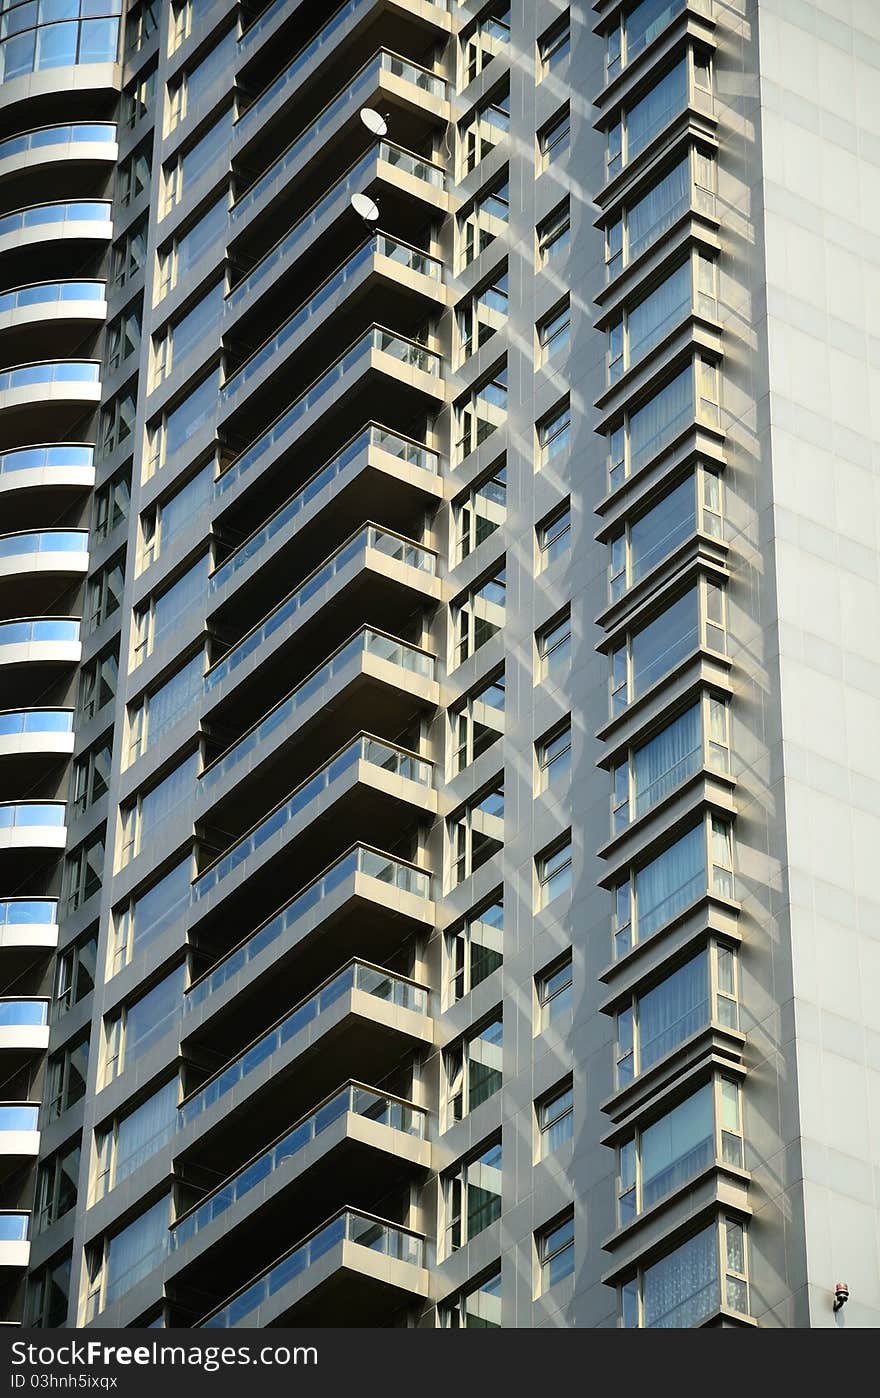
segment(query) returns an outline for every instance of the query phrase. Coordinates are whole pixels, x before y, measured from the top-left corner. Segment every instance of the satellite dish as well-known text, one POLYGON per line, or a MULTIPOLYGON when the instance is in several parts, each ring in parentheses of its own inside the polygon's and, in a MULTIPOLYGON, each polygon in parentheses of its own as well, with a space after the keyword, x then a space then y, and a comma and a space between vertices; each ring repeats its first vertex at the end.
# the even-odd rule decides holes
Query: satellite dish
POLYGON ((375 223, 379 217, 379 209, 377 203, 367 195, 357 192, 351 196, 350 205, 363 220, 369 223, 375 223))
POLYGON ((368 107, 361 108, 359 114, 362 121, 369 131, 379 139, 387 135, 388 129, 387 123, 385 119, 380 113, 373 109, 368 107))

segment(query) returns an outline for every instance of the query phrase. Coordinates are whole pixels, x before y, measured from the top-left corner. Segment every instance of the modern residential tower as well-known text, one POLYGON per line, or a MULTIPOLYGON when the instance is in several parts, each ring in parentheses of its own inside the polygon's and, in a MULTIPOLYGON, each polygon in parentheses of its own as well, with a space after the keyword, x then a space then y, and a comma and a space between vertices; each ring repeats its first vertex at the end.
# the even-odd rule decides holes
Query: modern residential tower
POLYGON ((870 0, 275 0, 266 7, 208 0, 2 0, 0 58, 0 1285, 7 1321, 39 1327, 878 1327, 880 1320, 880 655, 880 14, 870 0))

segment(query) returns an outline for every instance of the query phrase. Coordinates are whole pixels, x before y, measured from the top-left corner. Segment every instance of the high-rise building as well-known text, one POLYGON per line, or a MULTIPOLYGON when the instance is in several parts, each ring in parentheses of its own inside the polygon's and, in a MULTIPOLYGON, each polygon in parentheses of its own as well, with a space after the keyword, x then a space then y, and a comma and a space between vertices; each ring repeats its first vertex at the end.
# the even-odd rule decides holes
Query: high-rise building
POLYGON ((873 879, 880 840, 880 97, 880 11, 872 0, 639 0, 276 0, 264 8, 219 0, 3 0, 0 69, 0 1281, 7 1318, 35 1326, 880 1326, 880 900, 873 879))

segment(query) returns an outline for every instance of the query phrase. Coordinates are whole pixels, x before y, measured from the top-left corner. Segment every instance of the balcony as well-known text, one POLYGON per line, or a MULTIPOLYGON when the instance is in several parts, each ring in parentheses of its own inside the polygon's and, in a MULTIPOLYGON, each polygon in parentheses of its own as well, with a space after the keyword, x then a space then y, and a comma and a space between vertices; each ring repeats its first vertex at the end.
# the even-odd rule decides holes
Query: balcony
POLYGON ((3 966, 9 969, 16 954, 23 954, 22 959, 28 963, 32 961, 32 952, 37 949, 52 950, 58 943, 58 905, 55 899, 12 898, 0 902, 0 950, 3 954, 3 966))
POLYGON ((73 618, 50 618, 22 619, 0 622, 0 673, 7 668, 21 665, 38 666, 77 665, 81 658, 80 621, 73 618))
POLYGON ((56 802, 0 802, 0 853, 25 850, 63 849, 66 841, 66 803, 56 802))
POLYGON ((105 283, 101 281, 56 281, 28 285, 0 295, 0 344, 6 357, 30 355, 46 347, 46 335, 51 335, 53 346, 58 353, 74 353, 81 348, 85 339, 95 334, 105 321, 107 312, 105 283))
MULTIPOLYGON (((178 1153, 208 1169, 226 1158, 243 1131, 253 1133, 256 1122, 265 1134, 281 1133, 293 1114, 306 1111, 317 1096, 329 1095, 338 1084, 341 1065, 349 1064, 370 1080, 381 1081, 411 1049, 432 1043, 432 1022, 428 1013, 428 991, 424 986, 359 959, 348 964, 243 1049, 181 1103, 178 1118, 178 1153)), ((219 1056, 230 1041, 230 1031, 236 1027, 227 1015, 222 1025, 213 1024, 214 1038, 210 1039, 196 1017, 183 1021, 183 1057, 205 1063, 210 1052, 219 1056)))
POLYGON ((45 999, 0 998, 0 1050, 4 1054, 3 1064, 4 1070, 9 1077, 9 1057, 45 1050, 48 1046, 49 1031, 48 1018, 49 1001, 45 999))
MULTIPOLYGON (((215 1187, 174 1224, 171 1234, 172 1269, 195 1292, 222 1296, 225 1289, 219 1279, 251 1275, 276 1255, 279 1236, 294 1236, 338 1206, 340 1196, 360 1205, 402 1187, 413 1174, 423 1174, 430 1165, 430 1148, 426 1140, 427 1112, 411 1103, 352 1080, 215 1187)), ((198 1170, 182 1167, 187 1183, 198 1170)), ((173 1281, 168 1288, 173 1296, 179 1288, 173 1281)))
MULTIPOLYGON (((109 201, 76 199, 28 206, 0 217, 0 258, 20 262, 31 261, 36 272, 38 263, 44 267, 47 248, 60 242, 72 244, 67 260, 82 259, 101 251, 101 245, 109 244, 113 237, 112 206, 109 201)), ((60 247, 57 256, 62 256, 69 251, 60 247)), ((53 249, 52 257, 55 264, 57 255, 53 249)))
POLYGON ((44 187, 48 177, 47 166, 68 170, 73 166, 114 165, 118 159, 117 126, 110 122, 74 122, 47 126, 0 141, 0 181, 32 174, 36 186, 44 187))
POLYGON ((73 709, 29 709, 0 711, 0 767, 7 794, 14 795, 19 791, 32 791, 41 774, 48 774, 57 768, 58 757, 68 758, 72 753, 74 744, 73 709))
POLYGON ((428 1299, 430 1282, 425 1267, 425 1238, 384 1220, 346 1208, 287 1253, 219 1309, 202 1320, 196 1328, 231 1329, 243 1323, 261 1328, 286 1323, 317 1324, 331 1314, 335 1325, 378 1325, 415 1299, 428 1299))
POLYGON ((15 419, 23 431, 32 430, 34 437, 46 429, 46 412, 51 412, 53 420, 61 409, 67 423, 71 408, 80 407, 84 413, 93 411, 99 402, 101 391, 99 362, 88 360, 59 360, 18 365, 0 373, 0 415, 7 419, 15 419))
POLYGON ((30 1252, 30 1243, 28 1239, 30 1214, 21 1212, 0 1212, 0 1269, 22 1269, 28 1266, 30 1252))
POLYGON ((58 14, 40 9, 39 20, 35 9, 17 18, 14 36, 3 45, 4 80, 0 94, 0 106, 11 106, 24 100, 50 102, 65 98, 69 101, 72 93, 82 96, 88 93, 108 96, 119 88, 120 76, 116 61, 121 0, 72 0, 61 11, 66 22, 62 31, 47 30, 50 23, 59 18, 58 14))
POLYGON ((0 580, 7 578, 20 578, 26 575, 32 580, 34 575, 70 576, 83 575, 88 571, 88 530, 33 530, 0 536, 0 580))
POLYGON ((17 491, 57 489, 61 491, 91 489, 95 480, 94 447, 90 445, 58 444, 22 448, 0 454, 0 494, 10 494, 17 491))
POLYGON ((36 1159, 39 1151, 40 1135, 38 1127, 40 1107, 34 1103, 0 1103, 0 1182, 36 1159))

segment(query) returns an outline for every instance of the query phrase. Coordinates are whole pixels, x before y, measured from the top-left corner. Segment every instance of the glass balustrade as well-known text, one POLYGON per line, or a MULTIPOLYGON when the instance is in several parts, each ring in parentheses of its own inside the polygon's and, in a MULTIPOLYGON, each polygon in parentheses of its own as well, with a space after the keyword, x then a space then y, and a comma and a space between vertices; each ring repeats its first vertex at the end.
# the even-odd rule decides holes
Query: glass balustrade
POLYGON ((430 787, 432 780, 432 765, 412 754, 365 735, 358 738, 304 783, 200 876, 193 885, 193 900, 197 901, 205 897, 238 867, 287 826, 295 822, 301 814, 338 780, 362 762, 389 772, 425 787, 430 787))
POLYGON ((208 691, 224 680, 262 647, 270 637, 288 622, 330 582, 354 560, 370 549, 418 570, 433 575, 436 569, 436 556, 431 552, 396 535, 368 526, 347 542, 221 659, 205 675, 205 686, 208 691))
POLYGON ((282 936, 302 918, 348 880, 359 873, 404 892, 428 900, 431 892, 430 876, 425 872, 366 846, 357 846, 310 883, 283 908, 235 948, 209 972, 191 986, 184 1000, 184 1014, 193 1011, 282 936))
POLYGON ((47 1025, 48 1021, 48 1000, 0 1000, 0 1027, 25 1026, 30 1027, 47 1025))
POLYGON ((42 362, 15 367, 0 374, 0 391, 9 391, 28 387, 60 383, 99 384, 100 365, 93 361, 74 361, 66 360, 42 362))
POLYGON ((356 990, 403 1009, 407 1009, 423 1015, 427 1013, 428 994, 425 988, 367 963, 357 961, 350 964, 294 1009, 180 1105, 178 1127, 185 1127, 223 1098, 261 1064, 346 995, 356 990))
POLYGON ((0 803, 0 829, 6 829, 30 827, 63 827, 65 823, 65 802, 45 803, 26 803, 0 803))
POLYGON ((312 413, 327 393, 372 352, 384 353, 404 364, 438 377, 441 369, 440 356, 421 345, 374 326, 333 364, 327 371, 272 423, 268 429, 242 452, 218 480, 217 487, 221 492, 255 467, 299 422, 312 413))
POLYGON ((333 1248, 347 1241, 418 1267, 424 1266, 424 1239, 397 1226, 350 1210, 345 1210, 305 1241, 286 1254, 220 1309, 201 1322, 197 1328, 233 1328, 290 1282, 307 1271, 316 1262, 333 1248))
POLYGON ((33 926, 45 927, 55 925, 58 920, 58 906, 56 899, 23 899, 11 899, 0 902, 0 930, 10 927, 33 926))
MULTIPOLYGON (((73 710, 26 710, 22 711, 0 712, 0 737, 4 737, 27 734, 54 733, 69 733, 73 731, 73 710)), ((0 914, 0 924, 2 924, 2 914, 0 914)))
MULTIPOLYGON (((117 140, 117 128, 115 123, 104 122, 90 123, 79 122, 44 127, 0 141, 0 161, 9 157, 25 155, 33 151, 69 144, 115 144, 117 140)), ((111 152, 107 151, 107 158, 111 158, 111 152)))
POLYGON ((365 464, 371 445, 407 463, 435 474, 439 471, 439 455, 422 445, 391 432, 376 424, 371 424, 315 474, 315 475, 228 559, 212 575, 209 586, 212 592, 219 589, 243 566, 259 553, 268 543, 322 493, 335 483, 356 461, 360 467, 365 464))
POLYGON ((177 1250, 217 1218, 222 1216, 236 1203, 291 1159, 299 1155, 307 1146, 341 1118, 350 1113, 421 1139, 425 1136, 426 1113, 413 1105, 351 1082, 296 1125, 282 1137, 209 1195, 173 1227, 171 1237, 172 1250, 177 1250))
POLYGON ((27 531, 12 535, 0 536, 0 559, 26 555, 53 553, 86 553, 88 549, 88 531, 79 530, 65 531, 50 531, 27 531))
POLYGON ((94 463, 94 446, 81 445, 47 445, 22 448, 0 454, 0 477, 21 471, 70 467, 92 467, 94 463))
POLYGON ((200 782, 207 789, 223 778, 251 753, 277 728, 282 725, 350 664, 367 653, 421 677, 433 679, 434 659, 427 654, 372 629, 365 629, 342 647, 326 662, 307 677, 208 768, 201 775, 200 782))
POLYGON ((80 621, 68 618, 46 618, 0 622, 0 647, 25 643, 56 642, 78 642, 80 638, 80 621))
MULTIPOLYGON (((39 1106, 27 1104, 0 1104, 0 1135, 5 1132, 34 1132, 38 1130, 39 1116, 39 1106)), ((0 1149, 2 1149, 2 1141, 0 1141, 0 1149)))
POLYGON ((65 222, 111 222, 112 206, 108 201, 85 201, 79 200, 62 203, 49 203, 23 208, 0 218, 0 237, 20 231, 65 222))
POLYGON ((26 1213, 0 1213, 0 1242, 12 1242, 27 1241, 30 1215, 26 1213))
POLYGON ((0 296, 0 314, 35 306, 44 306, 48 304, 75 303, 85 302, 99 304, 104 301, 106 292, 105 282, 84 282, 42 283, 20 288, 0 296))

